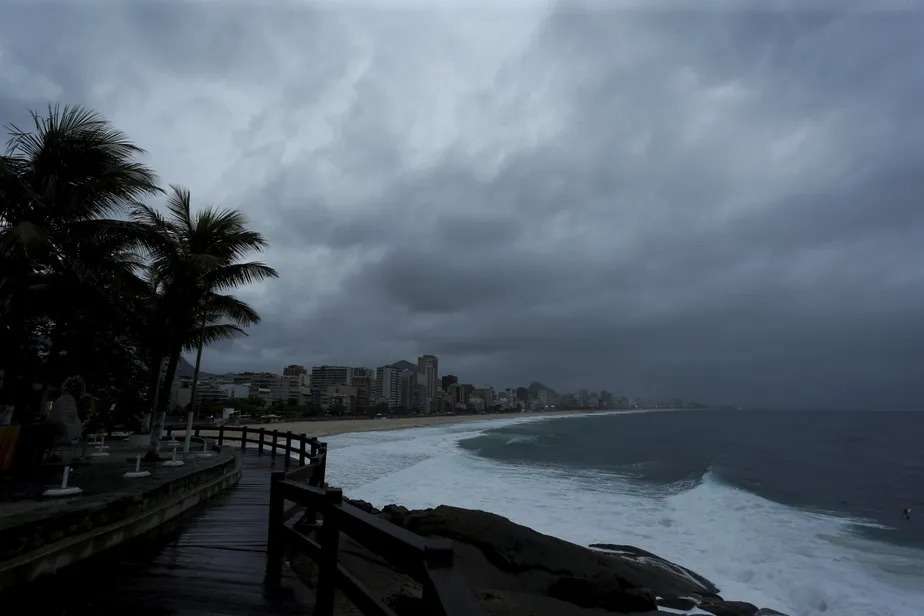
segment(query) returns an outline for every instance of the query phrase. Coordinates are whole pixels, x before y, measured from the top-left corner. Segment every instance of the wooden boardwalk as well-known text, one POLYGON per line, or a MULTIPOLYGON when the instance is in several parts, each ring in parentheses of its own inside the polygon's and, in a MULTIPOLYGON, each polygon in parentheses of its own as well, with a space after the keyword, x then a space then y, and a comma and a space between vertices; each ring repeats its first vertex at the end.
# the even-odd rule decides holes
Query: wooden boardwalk
MULTIPOLYGON (((271 587, 264 583, 264 577, 270 486, 271 456, 248 452, 242 456, 242 477, 239 485, 184 518, 177 527, 164 536, 118 550, 115 554, 81 564, 38 585, 27 596, 29 613, 68 615, 132 614, 145 616, 190 615, 310 614, 313 607, 313 594, 286 569, 279 587, 271 587)), ((278 455, 276 469, 282 468, 283 457, 278 455)))

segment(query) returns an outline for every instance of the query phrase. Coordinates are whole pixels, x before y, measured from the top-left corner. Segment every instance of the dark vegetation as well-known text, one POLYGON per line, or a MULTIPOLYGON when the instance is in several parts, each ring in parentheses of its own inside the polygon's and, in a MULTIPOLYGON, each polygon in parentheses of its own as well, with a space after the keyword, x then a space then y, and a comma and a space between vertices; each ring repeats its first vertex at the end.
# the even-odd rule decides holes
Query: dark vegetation
POLYGON ((139 160, 144 151, 95 113, 79 107, 54 107, 43 114, 33 113, 33 125, 28 130, 9 125, 9 141, 0 161, 0 410, 12 413, 12 422, 26 425, 37 422, 66 379, 80 377, 86 393, 80 403, 85 420, 106 430, 120 425, 133 430, 152 424, 152 439, 158 436, 181 352, 244 333, 242 328, 260 321, 252 308, 229 293, 236 287, 277 275, 271 267, 245 258, 267 244, 260 234, 249 229, 242 215, 234 210, 210 207, 193 212, 189 191, 177 186, 162 189, 154 172, 139 160), (158 208, 148 201, 166 201, 158 208))

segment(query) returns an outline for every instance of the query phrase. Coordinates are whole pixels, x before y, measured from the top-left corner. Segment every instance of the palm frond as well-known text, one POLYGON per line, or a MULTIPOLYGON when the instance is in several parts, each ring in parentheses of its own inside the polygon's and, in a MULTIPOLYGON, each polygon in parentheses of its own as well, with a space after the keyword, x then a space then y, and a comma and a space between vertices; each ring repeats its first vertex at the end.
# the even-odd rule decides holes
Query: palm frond
POLYGON ((260 320, 258 313, 248 304, 230 295, 210 293, 204 299, 199 309, 207 322, 217 321, 223 318, 230 319, 240 326, 256 325, 260 320))
POLYGON ((191 215, 190 194, 189 190, 183 187, 176 185, 171 185, 172 194, 168 195, 167 207, 172 217, 174 223, 184 228, 188 232, 193 232, 193 223, 191 215))
POLYGON ((241 328, 236 325, 225 323, 207 325, 199 329, 193 336, 184 341, 183 346, 184 350, 189 351, 196 349, 201 342, 204 347, 215 342, 247 334, 241 328))
POLYGON ((213 288, 220 290, 231 288, 260 281, 269 278, 277 278, 278 274, 275 269, 261 262, 249 262, 245 263, 233 263, 217 269, 209 273, 207 279, 213 288))

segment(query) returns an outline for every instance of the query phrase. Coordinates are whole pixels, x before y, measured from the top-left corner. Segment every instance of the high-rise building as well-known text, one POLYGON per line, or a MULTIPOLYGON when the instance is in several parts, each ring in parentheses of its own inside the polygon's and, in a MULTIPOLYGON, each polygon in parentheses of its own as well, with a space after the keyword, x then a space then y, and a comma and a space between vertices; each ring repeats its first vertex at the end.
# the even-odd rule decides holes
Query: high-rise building
POLYGON ((284 368, 283 373, 284 376, 293 376, 306 375, 307 371, 305 367, 301 365, 289 365, 284 368))
POLYGON ((422 400, 420 401, 422 408, 426 411, 431 410, 432 404, 435 397, 438 386, 438 360, 436 356, 432 355, 423 355, 418 358, 417 373, 417 382, 421 389, 422 400))
POLYGON ((351 375, 351 368, 342 366, 333 366, 324 365, 312 367, 310 385, 312 399, 315 404, 322 405, 322 399, 328 387, 334 385, 346 385, 350 383, 351 375))
POLYGON ((395 408, 400 406, 400 376, 401 370, 393 365, 388 365, 376 368, 376 373, 372 396, 374 403, 384 403, 390 408, 395 408))
POLYGON ((354 367, 350 369, 350 375, 351 383, 353 378, 358 377, 368 377, 371 379, 373 379, 375 375, 375 371, 373 369, 364 367, 354 367))
POLYGON ((494 403, 495 393, 492 387, 488 386, 483 386, 481 387, 474 387, 470 394, 469 401, 475 400, 479 401, 474 403, 475 410, 490 410, 494 403))
POLYGON ((443 390, 447 391, 452 384, 458 383, 458 377, 454 375, 448 374, 441 377, 441 385, 443 390))
POLYGON ((529 400, 529 390, 524 387, 516 387, 516 399, 518 402, 527 403, 529 400))
POLYGON ((410 368, 399 371, 399 406, 407 410, 418 410, 419 406, 416 369, 410 368))
POLYGON ((351 415, 356 413, 358 396, 357 387, 352 385, 340 384, 333 384, 325 387, 320 393, 320 407, 324 412, 336 415, 351 415))
POLYGON ((372 387, 373 379, 369 376, 365 374, 363 375, 355 375, 352 377, 351 384, 355 391, 355 397, 354 414, 364 414, 368 412, 370 400, 370 392, 372 387))
POLYGON ((308 376, 307 371, 304 366, 298 365, 290 365, 284 368, 282 379, 285 391, 283 396, 287 404, 304 405, 311 401, 311 391, 308 382, 308 376))

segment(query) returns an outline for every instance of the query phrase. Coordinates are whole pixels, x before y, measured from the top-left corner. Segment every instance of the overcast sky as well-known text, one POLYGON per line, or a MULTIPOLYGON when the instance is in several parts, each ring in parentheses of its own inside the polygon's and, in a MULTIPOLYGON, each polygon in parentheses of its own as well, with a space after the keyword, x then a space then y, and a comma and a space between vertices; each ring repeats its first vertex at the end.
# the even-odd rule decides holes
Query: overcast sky
POLYGON ((263 257, 282 277, 240 292, 264 317, 247 338, 206 350, 207 370, 280 369, 288 363, 375 366, 431 352, 464 381, 505 387, 540 380, 560 389, 605 387, 621 393, 776 406, 921 406, 924 399, 924 15, 913 2, 807 3, 744 3, 690 2, 605 2, 491 2, 345 3, 1 2, 0 15, 0 121, 27 124, 26 110, 55 102, 82 104, 99 111, 144 148, 163 182, 189 186, 194 204, 239 207, 272 244, 263 257))

